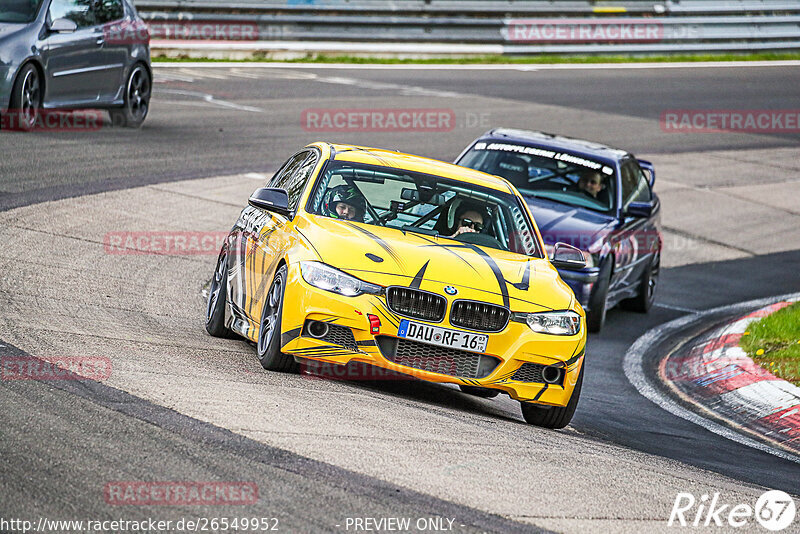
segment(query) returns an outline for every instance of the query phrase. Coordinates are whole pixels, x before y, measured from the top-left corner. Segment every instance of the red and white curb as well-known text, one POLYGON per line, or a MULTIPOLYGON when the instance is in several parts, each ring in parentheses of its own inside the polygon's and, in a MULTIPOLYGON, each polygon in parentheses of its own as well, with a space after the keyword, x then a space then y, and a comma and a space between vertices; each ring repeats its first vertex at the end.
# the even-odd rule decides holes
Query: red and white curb
POLYGON ((798 424, 800 405, 800 389, 772 375, 746 357, 741 349, 737 352, 731 343, 746 330, 744 321, 750 322, 760 317, 752 315, 779 303, 800 300, 800 292, 720 307, 688 315, 651 329, 637 340, 625 354, 623 366, 627 379, 641 394, 663 409, 723 437, 799 464, 798 424), (726 334, 714 337, 717 346, 707 342, 695 355, 699 358, 677 363, 676 369, 664 361, 659 367, 661 375, 673 374, 666 385, 694 383, 697 396, 690 396, 676 387, 671 388, 685 401, 695 406, 696 410, 689 409, 666 393, 649 371, 650 366, 646 357, 657 345, 721 315, 739 317, 732 323, 725 324, 726 334), (728 358, 724 364, 720 357, 724 355, 728 358), (684 375, 686 380, 673 380, 684 375), (706 397, 699 396, 701 391, 706 393, 706 397), (696 383, 687 377, 696 377, 696 383))
POLYGON ((682 397, 722 416, 760 435, 781 446, 800 453, 800 388, 777 377, 751 359, 738 344, 751 323, 789 305, 792 300, 784 300, 761 308, 706 333, 691 346, 674 353, 662 360, 659 366, 659 377, 682 397))

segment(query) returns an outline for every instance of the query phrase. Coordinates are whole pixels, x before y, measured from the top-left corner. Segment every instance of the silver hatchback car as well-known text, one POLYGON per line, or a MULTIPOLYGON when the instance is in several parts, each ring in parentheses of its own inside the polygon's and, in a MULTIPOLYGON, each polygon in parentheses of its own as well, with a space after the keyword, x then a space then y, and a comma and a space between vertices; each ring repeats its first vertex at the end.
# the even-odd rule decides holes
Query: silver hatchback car
POLYGON ((115 126, 140 127, 148 114, 152 89, 152 74, 150 61, 149 34, 146 26, 129 0, 0 0, 0 113, 16 117, 12 122, 17 129, 28 130, 35 128, 40 115, 50 110, 79 109, 107 109, 115 126))

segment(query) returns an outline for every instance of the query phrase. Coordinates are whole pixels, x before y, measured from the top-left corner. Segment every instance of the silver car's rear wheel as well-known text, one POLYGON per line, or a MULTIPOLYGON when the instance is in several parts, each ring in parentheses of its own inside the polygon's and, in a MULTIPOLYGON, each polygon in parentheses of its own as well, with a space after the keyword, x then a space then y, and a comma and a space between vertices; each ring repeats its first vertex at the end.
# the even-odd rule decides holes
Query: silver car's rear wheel
POLYGON ((125 88, 125 102, 122 108, 114 108, 109 111, 114 126, 123 127, 140 128, 148 113, 152 89, 152 82, 150 74, 146 67, 142 64, 136 64, 132 69, 128 77, 125 88))

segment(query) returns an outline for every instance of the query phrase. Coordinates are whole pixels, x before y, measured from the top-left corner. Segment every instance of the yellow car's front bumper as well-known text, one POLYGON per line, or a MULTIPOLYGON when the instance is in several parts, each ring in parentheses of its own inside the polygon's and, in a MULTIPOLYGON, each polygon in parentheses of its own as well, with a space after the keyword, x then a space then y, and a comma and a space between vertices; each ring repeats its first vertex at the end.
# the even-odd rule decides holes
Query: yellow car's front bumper
MULTIPOLYGON (((510 321, 503 331, 496 333, 488 333, 488 344, 485 353, 500 361, 486 377, 476 378, 432 371, 392 362, 385 353, 388 339, 397 338, 399 323, 403 318, 388 310, 384 297, 366 294, 355 297, 347 297, 312 287, 303 280, 298 269, 290 269, 285 295, 281 329, 281 351, 301 358, 339 365, 345 365, 351 362, 362 362, 431 382, 450 383, 496 389, 507 393, 518 401, 533 401, 542 405, 565 406, 570 399, 583 364, 586 335, 584 320, 578 334, 571 336, 560 336, 535 333, 524 323, 510 321), (562 379, 556 384, 515 379, 515 373, 525 364, 562 367, 562 379), (329 334, 318 340, 308 332, 308 321, 319 321, 329 324, 329 334), (370 314, 380 319, 379 333, 371 332, 370 314)), ((475 353, 438 351, 436 345, 425 345, 422 349, 430 348, 431 354, 454 354, 456 358, 471 358, 475 353)), ((457 330, 464 330, 451 326, 446 319, 441 323, 432 323, 411 319, 415 322, 457 330)), ((452 363, 452 370, 457 368, 456 363, 452 363)))

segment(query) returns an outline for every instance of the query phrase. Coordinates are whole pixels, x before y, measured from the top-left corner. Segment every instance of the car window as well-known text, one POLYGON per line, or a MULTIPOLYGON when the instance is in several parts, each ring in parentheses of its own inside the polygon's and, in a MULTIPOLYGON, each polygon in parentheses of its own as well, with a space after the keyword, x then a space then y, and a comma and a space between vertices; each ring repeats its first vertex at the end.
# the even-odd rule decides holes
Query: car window
POLYGON ((93 0, 53 0, 50 7, 50 17, 51 21, 61 18, 66 18, 74 22, 79 29, 93 26, 97 24, 94 11, 92 5, 93 0))
POLYGON ((287 192, 289 200, 289 208, 292 210, 296 209, 305 186, 318 160, 318 156, 316 152, 306 150, 301 152, 289 159, 282 169, 273 177, 268 186, 285 189, 287 192))
POLYGON ((621 187, 623 202, 623 208, 625 208, 632 202, 649 202, 652 198, 648 178, 635 161, 628 161, 622 165, 621 176, 621 187))
POLYGON ((3 0, 0 4, 0 22, 11 23, 25 23, 33 21, 38 13, 42 0, 3 0))
POLYGON ((286 187, 289 199, 289 205, 290 209, 295 210, 298 204, 307 183, 318 161, 318 155, 313 151, 308 157, 287 180, 286 187))
POLYGON ((613 168, 603 163, 571 153, 517 144, 494 142, 479 142, 474 145, 457 164, 502 177, 509 181, 525 196, 536 197, 606 213, 613 213, 616 208, 616 178, 613 168))
POLYGON ((124 10, 122 0, 97 0, 94 7, 96 20, 97 24, 104 24, 122 19, 124 16, 124 10))
POLYGON ((306 208, 311 213, 333 218, 379 226, 441 238, 447 238, 495 249, 531 256, 543 257, 538 249, 535 231, 520 199, 506 191, 500 191, 456 180, 396 168, 343 161, 331 161, 318 180, 306 208))

